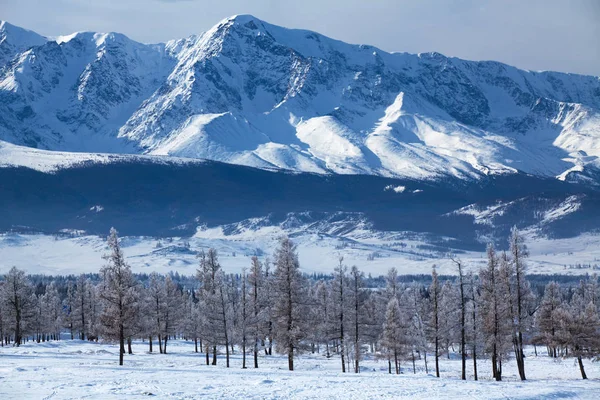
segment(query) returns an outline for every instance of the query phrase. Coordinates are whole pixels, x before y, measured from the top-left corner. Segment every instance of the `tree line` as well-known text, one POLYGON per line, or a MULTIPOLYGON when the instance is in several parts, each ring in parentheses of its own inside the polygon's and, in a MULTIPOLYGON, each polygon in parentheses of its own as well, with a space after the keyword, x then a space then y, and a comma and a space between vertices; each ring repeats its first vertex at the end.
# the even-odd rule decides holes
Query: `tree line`
POLYGON ((195 287, 187 288, 174 281, 170 275, 151 274, 144 283, 137 279, 125 260, 117 232, 113 227, 107 239, 108 253, 96 283, 83 274, 75 280, 52 280, 41 289, 33 286, 25 272, 13 267, 0 283, 0 343, 18 346, 28 340, 39 342, 61 339, 61 332, 69 332, 71 339, 119 342, 119 364, 123 365, 125 354, 132 354, 132 340, 141 339, 147 342, 149 352, 167 353, 170 339, 181 338, 192 341, 195 352, 202 353, 207 365, 216 365, 221 358, 229 368, 231 355, 238 350, 242 356, 242 368, 259 367, 260 353, 270 357, 275 352, 287 356, 289 370, 294 370, 294 357, 301 352, 323 353, 326 357, 339 357, 341 372, 361 372, 361 360, 368 356, 386 361, 389 373, 400 373, 404 361, 416 372, 417 362, 424 364, 427 374, 431 358, 436 376, 440 377, 439 359, 458 352, 461 358, 461 378, 466 380, 468 364, 472 364, 472 377, 478 381, 478 362, 491 362, 493 379, 501 381, 507 360, 514 357, 520 379, 526 380, 525 345, 533 345, 537 356, 538 347, 550 357, 572 357, 576 359, 583 379, 587 379, 583 360, 600 355, 600 322, 597 308, 600 292, 597 276, 588 276, 577 285, 568 287, 552 281, 538 295, 526 277, 528 252, 522 236, 515 227, 511 232, 508 251, 497 252, 491 243, 487 248, 487 265, 475 273, 459 258, 450 256, 458 274, 455 279, 440 279, 434 266, 429 284, 404 281, 394 267, 390 269, 381 288, 367 288, 365 275, 354 266, 349 268, 341 255, 331 275, 309 278, 301 273, 296 247, 288 237, 281 237, 271 258, 251 257, 249 266, 240 275, 223 272, 216 249, 199 252, 195 287))

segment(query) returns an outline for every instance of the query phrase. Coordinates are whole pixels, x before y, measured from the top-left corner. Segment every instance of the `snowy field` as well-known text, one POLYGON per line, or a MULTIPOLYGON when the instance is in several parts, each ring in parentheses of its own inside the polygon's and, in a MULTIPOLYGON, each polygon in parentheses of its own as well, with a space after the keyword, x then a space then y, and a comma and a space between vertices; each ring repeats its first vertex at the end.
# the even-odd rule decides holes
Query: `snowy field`
MULTIPOLYGON (((278 237, 286 232, 297 245, 301 267, 304 272, 331 272, 338 262, 339 254, 343 255, 345 264, 354 265, 366 273, 374 276, 386 274, 391 267, 396 267, 400 274, 429 274, 434 263, 439 274, 456 274, 455 267, 444 253, 435 252, 417 247, 427 243, 415 233, 401 232, 373 232, 366 230, 355 230, 343 236, 337 236, 303 230, 287 232, 278 227, 262 227, 256 230, 248 229, 226 235, 221 228, 199 230, 195 236, 190 238, 157 239, 149 237, 123 237, 122 244, 125 255, 134 272, 152 272, 167 273, 174 270, 186 275, 194 275, 198 266, 196 254, 200 249, 217 248, 223 269, 227 272, 239 272, 250 265, 250 256, 257 254, 263 257, 272 253, 278 237), (370 261, 369 255, 377 254, 370 261)), ((0 235, 0 273, 6 273, 10 267, 15 266, 29 273, 58 274, 74 274, 96 272, 105 264, 102 256, 106 251, 104 238, 96 236, 61 237, 8 233, 0 235)), ((573 264, 600 265, 600 235, 585 234, 575 238, 554 240, 529 235, 525 232, 527 245, 531 254, 528 261, 530 273, 551 274, 582 274, 596 272, 590 268, 565 270, 564 266, 573 264)), ((477 270, 486 264, 485 252, 466 252, 459 255, 470 269, 477 270)))
MULTIPOLYGON (((125 357, 125 366, 118 367, 118 347, 113 345, 66 340, 39 344, 29 342, 19 348, 5 347, 0 349, 0 399, 61 399, 80 398, 101 399, 142 398, 146 397, 180 399, 206 398, 273 399, 327 399, 331 398, 356 399, 395 398, 430 399, 443 398, 470 399, 544 399, 551 398, 600 399, 600 363, 585 362, 589 380, 581 381, 578 369, 573 359, 553 361, 547 357, 528 354, 526 361, 528 381, 522 382, 518 380, 514 361, 505 365, 505 380, 500 383, 490 380, 489 360, 479 360, 480 382, 474 382, 469 374, 467 382, 460 380, 460 359, 441 359, 441 379, 425 373, 423 361, 419 361, 417 373, 413 374, 412 365, 404 361, 401 375, 388 375, 386 361, 365 360, 361 374, 341 374, 338 357, 328 359, 321 355, 304 354, 297 358, 295 372, 287 371, 287 360, 282 356, 260 357, 260 369, 241 370, 241 356, 237 352, 232 358, 232 368, 226 370, 224 357, 220 359, 218 366, 205 366, 203 354, 194 354, 192 342, 174 341, 169 343, 167 355, 147 353, 147 344, 136 342, 133 347, 134 355, 125 357)), ((429 356, 429 367, 433 367, 433 358, 429 356)), ((472 367, 469 359, 469 373, 472 367)))

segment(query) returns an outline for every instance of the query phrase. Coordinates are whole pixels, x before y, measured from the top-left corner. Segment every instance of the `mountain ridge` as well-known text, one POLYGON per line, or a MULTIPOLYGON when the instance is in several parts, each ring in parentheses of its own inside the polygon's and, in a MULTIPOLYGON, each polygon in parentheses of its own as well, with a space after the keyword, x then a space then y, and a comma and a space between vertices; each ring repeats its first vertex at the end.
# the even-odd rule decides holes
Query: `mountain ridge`
POLYGON ((160 44, 144 45, 119 34, 78 33, 34 44, 0 66, 0 139, 14 144, 60 151, 129 153, 209 159, 262 168, 277 168, 304 172, 376 175, 431 180, 450 178, 477 179, 489 174, 523 173, 596 184, 600 164, 600 78, 582 75, 521 70, 495 61, 471 62, 434 53, 387 53, 372 46, 348 44, 311 31, 282 28, 245 14, 224 19, 205 33, 160 44))

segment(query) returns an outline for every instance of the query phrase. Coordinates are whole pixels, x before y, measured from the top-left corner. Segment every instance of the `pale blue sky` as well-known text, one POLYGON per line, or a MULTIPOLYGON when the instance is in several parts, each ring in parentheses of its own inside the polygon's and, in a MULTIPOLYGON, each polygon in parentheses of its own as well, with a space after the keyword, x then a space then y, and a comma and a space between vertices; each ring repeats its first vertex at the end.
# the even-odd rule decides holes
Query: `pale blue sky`
POLYGON ((373 0, 369 1, 349 0, 212 0, 0 0, 0 18, 46 35, 60 35, 84 30, 95 31, 117 31, 141 42, 159 42, 203 32, 225 17, 235 14, 250 14, 271 23, 288 27, 310 29, 347 42, 370 44, 388 51, 424 52, 437 51, 447 55, 476 60, 497 60, 523 68, 535 70, 553 70, 600 75, 600 0, 373 0))

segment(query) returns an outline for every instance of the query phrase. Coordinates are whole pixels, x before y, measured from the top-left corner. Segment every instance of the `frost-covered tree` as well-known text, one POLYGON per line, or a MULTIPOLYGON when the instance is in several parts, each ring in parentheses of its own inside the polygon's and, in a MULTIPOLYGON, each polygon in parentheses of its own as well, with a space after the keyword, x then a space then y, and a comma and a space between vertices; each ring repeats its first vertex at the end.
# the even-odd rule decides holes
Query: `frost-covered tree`
POLYGON ((158 341, 159 349, 159 353, 163 355, 163 339, 162 335, 164 330, 164 323, 163 318, 166 301, 166 291, 164 283, 164 279, 154 272, 150 277, 147 289, 145 291, 145 295, 144 304, 146 320, 146 329, 149 339, 150 352, 152 352, 152 346, 153 338, 156 337, 158 341))
POLYGON ((169 337, 175 335, 183 310, 182 295, 177 285, 173 281, 170 276, 167 276, 164 281, 164 285, 165 301, 163 309, 162 321, 163 321, 162 327, 163 347, 163 353, 167 354, 167 345, 169 337))
POLYGON ((84 341, 87 336, 87 331, 88 323, 85 319, 89 317, 90 301, 88 297, 89 293, 88 284, 85 275, 81 274, 78 278, 75 285, 73 308, 71 312, 72 314, 73 329, 79 333, 79 338, 84 341))
POLYGON ((330 341, 334 335, 334 310, 331 287, 330 281, 319 280, 311 289, 311 300, 312 306, 309 310, 309 319, 313 328, 311 332, 313 336, 312 340, 320 345, 325 344, 325 354, 327 358, 331 357, 330 341))
POLYGON ((506 288, 501 284, 500 269, 500 260, 492 244, 487 246, 487 256, 488 260, 487 267, 481 269, 479 273, 480 282, 481 300, 480 312, 481 316, 481 333, 483 337, 484 346, 483 351, 491 357, 492 369, 492 375, 495 380, 501 381, 502 377, 502 361, 507 358, 511 343, 511 317, 506 301, 507 297, 506 288))
POLYGON ((1 287, 0 294, 1 303, 5 305, 6 321, 12 322, 12 332, 14 336, 14 344, 19 347, 23 342, 24 334, 26 333, 36 313, 36 298, 31 284, 27 278, 24 271, 20 270, 13 266, 4 277, 4 282, 1 287))
POLYGON ((217 360, 217 346, 219 338, 215 331, 214 324, 219 320, 217 302, 217 275, 221 268, 218 262, 218 256, 216 250, 210 248, 207 252, 202 251, 198 254, 199 264, 199 268, 197 271, 197 278, 200 283, 200 287, 198 295, 204 315, 202 329, 202 337, 205 345, 206 359, 206 364, 210 365, 209 356, 211 346, 213 351, 213 359, 212 364, 216 366, 217 360))
POLYGON ((235 350, 235 345, 241 343, 241 337, 242 333, 241 324, 241 308, 242 304, 241 293, 241 280, 238 274, 226 274, 224 282, 225 300, 228 304, 227 318, 231 321, 228 323, 229 329, 228 338, 231 350, 231 354, 233 354, 235 350))
POLYGON ((440 341, 442 340, 441 317, 440 313, 441 303, 441 287, 438 275, 434 266, 432 269, 432 282, 429 288, 430 314, 428 337, 432 343, 433 341, 434 349, 436 377, 440 377, 439 363, 440 349, 440 341))
POLYGON ((346 373, 346 366, 345 362, 346 352, 347 329, 348 317, 346 297, 348 290, 347 267, 343 263, 343 257, 339 257, 339 264, 334 270, 334 278, 332 284, 332 293, 334 309, 334 319, 333 323, 335 340, 339 341, 339 352, 341 359, 342 372, 346 373))
POLYGON ((557 310, 563 305, 564 300, 560 285, 554 281, 547 284, 544 290, 544 294, 539 307, 536 313, 535 323, 538 336, 536 339, 547 347, 548 355, 554 358, 558 357, 558 348, 560 345, 560 341, 558 337, 559 323, 557 310))
MULTIPOLYGON (((395 373, 399 375, 400 371, 399 363, 403 348, 406 341, 405 332, 402 321, 402 315, 398 300, 395 296, 392 296, 387 305, 385 316, 385 321, 383 325, 382 344, 388 353, 389 360, 393 359, 395 367, 395 373)), ((391 369, 389 371, 391 374, 391 369)))
POLYGON ((44 294, 41 299, 43 309, 44 321, 44 331, 49 334, 51 339, 56 340, 60 339, 60 334, 63 324, 63 318, 62 305, 56 284, 53 280, 47 286, 44 294))
POLYGON ((460 342, 460 301, 459 292, 456 286, 449 281, 445 281, 442 286, 440 300, 440 339, 444 346, 444 352, 450 359, 450 347, 455 343, 460 342))
POLYGON ((461 379, 466 381, 466 359, 467 355, 466 344, 466 332, 467 300, 465 292, 465 288, 466 284, 465 279, 465 274, 463 262, 459 259, 451 256, 451 259, 456 265, 458 273, 459 305, 460 309, 460 339, 461 361, 461 379))
POLYGON ((238 325, 240 340, 242 351, 242 368, 245 369, 247 368, 246 363, 246 350, 248 339, 248 328, 250 320, 250 316, 249 299, 247 287, 247 278, 246 271, 244 270, 241 277, 241 284, 240 303, 239 312, 238 325))
POLYGON ((353 266, 350 271, 349 284, 349 294, 348 296, 350 304, 349 317, 350 321, 350 331, 349 335, 352 339, 354 354, 354 373, 360 373, 360 362, 362 355, 361 348, 364 341, 364 329, 367 324, 366 320, 365 303, 367 299, 367 291, 364 287, 364 274, 358 270, 357 266, 353 266))
POLYGON ((71 341, 74 339, 75 315, 73 311, 75 307, 75 286, 72 281, 69 280, 67 284, 66 298, 63 301, 63 305, 65 313, 64 318, 66 327, 69 329, 71 341))
POLYGON ((273 319, 275 330, 276 346, 279 352, 288 356, 288 367, 290 371, 294 371, 294 354, 304 337, 305 331, 304 323, 306 316, 306 284, 301 273, 295 246, 287 236, 279 239, 279 245, 274 254, 274 260, 275 268, 272 285, 273 295, 273 319))
POLYGON ((38 343, 46 339, 41 339, 46 336, 44 330, 43 332, 44 324, 43 306, 41 301, 42 295, 38 294, 34 296, 34 306, 33 315, 30 327, 30 331, 33 335, 33 339, 38 343))
POLYGON ((206 253, 202 252, 199 256, 200 260, 200 268, 197 273, 198 278, 201 284, 199 296, 204 314, 203 338, 207 342, 206 353, 207 365, 209 358, 208 354, 209 350, 208 344, 212 345, 213 355, 212 365, 217 365, 217 345, 224 345, 226 354, 226 364, 229 368, 230 342, 230 305, 228 297, 228 292, 226 288, 226 277, 222 270, 218 258, 218 254, 216 250, 211 248, 206 253))
POLYGON ((260 346, 265 344, 264 343, 268 320, 266 298, 266 293, 268 289, 266 286, 266 279, 262 264, 256 255, 251 258, 251 265, 248 276, 248 306, 250 315, 248 323, 248 334, 252 339, 254 368, 258 368, 258 354, 260 346))
POLYGON ((264 312, 266 329, 265 327, 265 333, 266 341, 268 341, 268 347, 265 343, 265 355, 272 355, 272 351, 274 336, 274 311, 273 307, 274 299, 274 294, 271 289, 273 285, 274 276, 271 270, 271 261, 269 257, 266 257, 264 263, 264 287, 269 289, 264 291, 264 304, 265 308, 264 312))
POLYGON ((123 360, 125 352, 125 340, 130 337, 137 327, 139 306, 138 302, 139 294, 138 286, 129 266, 126 262, 119 241, 117 229, 111 228, 107 241, 109 252, 105 257, 107 264, 99 271, 102 278, 100 294, 100 299, 103 305, 103 309, 100 318, 103 328, 104 336, 110 340, 119 340, 119 365, 123 365, 123 360))
POLYGON ((477 281, 473 273, 469 272, 467 275, 468 288, 467 313, 467 322, 468 330, 467 339, 471 348, 471 357, 473 361, 473 372, 474 380, 478 381, 478 370, 477 366, 478 352, 482 339, 480 332, 481 320, 481 310, 480 312, 481 294, 480 289, 477 281))
POLYGON ((385 290, 387 299, 388 301, 393 297, 399 298, 400 294, 400 286, 398 280, 398 272, 396 268, 393 267, 388 270, 385 281, 386 281, 386 286, 385 290))
POLYGON ((528 255, 527 247, 524 243, 524 239, 516 227, 513 227, 509 238, 510 254, 509 263, 512 265, 505 275, 510 281, 513 325, 513 344, 519 375, 521 380, 526 380, 525 367, 524 344, 524 334, 526 333, 531 322, 531 315, 532 295, 529 284, 526 280, 526 258, 528 255))
MULTIPOLYGON (((592 358, 600 354, 600 320, 596 306, 585 293, 580 290, 572 296, 571 302, 568 305, 564 305, 555 311, 555 317, 559 322, 560 327, 558 337, 564 347, 568 347, 571 355, 577 358, 578 365, 583 379, 587 379, 587 375, 583 363, 583 358, 592 358)), ((585 283, 582 287, 586 287, 585 283)))
MULTIPOLYGON (((182 317, 180 321, 180 329, 183 333, 185 337, 194 341, 195 352, 199 353, 199 340, 201 336, 202 314, 199 304, 192 292, 186 290, 182 294, 182 317)), ((202 344, 200 340, 200 351, 202 351, 202 344)))
POLYGON ((88 308, 87 313, 88 317, 86 321, 87 325, 86 331, 88 336, 88 339, 97 341, 101 334, 101 330, 100 317, 102 310, 98 288, 88 279, 86 283, 87 294, 88 302, 88 308))
POLYGON ((428 373, 427 354, 429 348, 429 344, 427 334, 427 323, 430 312, 429 308, 430 304, 425 298, 424 289, 419 285, 413 283, 406 292, 408 294, 407 299, 409 340, 412 347, 411 355, 413 367, 413 373, 416 373, 415 356, 415 351, 419 356, 423 356, 426 374, 428 373))

